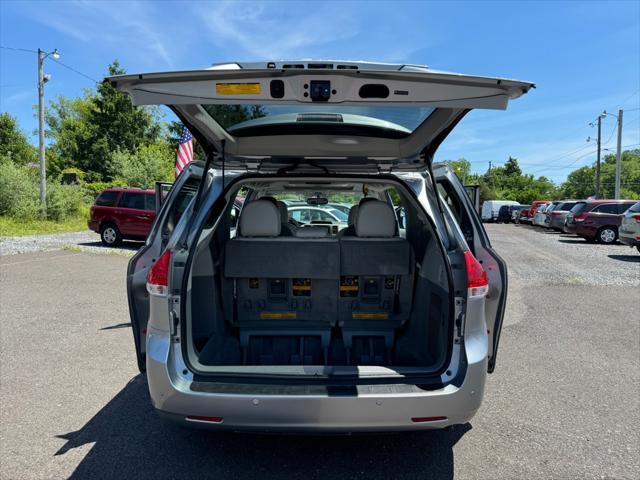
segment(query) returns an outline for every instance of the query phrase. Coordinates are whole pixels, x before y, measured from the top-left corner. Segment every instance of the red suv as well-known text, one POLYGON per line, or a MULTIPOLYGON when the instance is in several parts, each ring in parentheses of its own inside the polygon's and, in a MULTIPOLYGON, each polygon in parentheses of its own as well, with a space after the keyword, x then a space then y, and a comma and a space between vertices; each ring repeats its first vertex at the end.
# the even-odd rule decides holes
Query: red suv
POLYGON ((634 200, 590 200, 585 202, 578 202, 570 211, 567 215, 564 228, 565 232, 577 235, 589 241, 597 241, 607 244, 613 244, 618 238, 618 230, 621 224, 622 214, 637 202, 634 200))
POLYGON ((532 222, 533 218, 535 215, 539 206, 543 204, 548 203, 548 200, 536 200, 531 203, 530 208, 525 209, 521 211, 520 216, 520 222, 532 222))
POLYGON ((111 246, 118 245, 123 239, 144 240, 148 236, 156 216, 155 207, 155 192, 151 190, 146 190, 131 188, 120 188, 112 187, 104 190, 96 199, 90 210, 90 217, 88 223, 89 228, 99 234, 104 245, 111 246))

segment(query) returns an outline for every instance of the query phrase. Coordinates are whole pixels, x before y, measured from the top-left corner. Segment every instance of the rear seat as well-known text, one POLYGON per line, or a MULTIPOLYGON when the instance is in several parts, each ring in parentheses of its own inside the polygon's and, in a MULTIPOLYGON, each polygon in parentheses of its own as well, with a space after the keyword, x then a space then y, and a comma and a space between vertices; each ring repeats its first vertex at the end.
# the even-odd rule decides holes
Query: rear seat
POLYGON ((344 236, 340 238, 340 281, 338 313, 339 323, 343 328, 343 338, 347 351, 351 353, 351 363, 374 364, 388 361, 387 357, 393 345, 395 329, 402 325, 409 317, 412 302, 413 280, 413 259, 411 247, 406 239, 398 237, 396 219, 392 207, 384 201, 368 201, 360 204, 356 214, 355 227, 355 236, 344 236))
POLYGON ((240 236, 229 240, 225 249, 224 266, 224 275, 233 285, 234 298, 232 305, 225 305, 227 316, 240 331, 240 339, 243 350, 251 363, 268 364, 322 363, 326 358, 331 328, 336 323, 340 251, 339 242, 332 238, 311 238, 281 237, 281 221, 279 208, 272 201, 259 199, 251 202, 244 206, 240 219, 240 236))

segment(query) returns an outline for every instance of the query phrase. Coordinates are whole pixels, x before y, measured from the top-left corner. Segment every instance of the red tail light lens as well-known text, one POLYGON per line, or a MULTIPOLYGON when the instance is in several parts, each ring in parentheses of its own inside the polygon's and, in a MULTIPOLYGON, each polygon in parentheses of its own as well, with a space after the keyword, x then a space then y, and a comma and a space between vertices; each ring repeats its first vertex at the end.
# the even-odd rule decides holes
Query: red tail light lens
POLYGON ((640 223, 640 215, 634 215, 633 218, 634 218, 636 222, 640 223))
POLYGON ((586 217, 586 215, 576 215, 578 216, 574 216, 574 221, 579 222, 584 221, 586 217))
POLYGON ((468 290, 468 297, 471 298, 484 296, 488 290, 488 280, 486 272, 478 261, 471 252, 467 250, 464 254, 467 272, 468 290))
POLYGON ((206 416, 188 416, 184 418, 188 421, 194 422, 209 423, 222 423, 224 419, 222 418, 224 417, 206 416))
POLYGON ((168 291, 168 284, 169 266, 171 257, 171 253, 169 250, 165 250, 162 254, 149 270, 147 276, 147 282, 146 286, 149 293, 155 295, 166 295, 168 291))

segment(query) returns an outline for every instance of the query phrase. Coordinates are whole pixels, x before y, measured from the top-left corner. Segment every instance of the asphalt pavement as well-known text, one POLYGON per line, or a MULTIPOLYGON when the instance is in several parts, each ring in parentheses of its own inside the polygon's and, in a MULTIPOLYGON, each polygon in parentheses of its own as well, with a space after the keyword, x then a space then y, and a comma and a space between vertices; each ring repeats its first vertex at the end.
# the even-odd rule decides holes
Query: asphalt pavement
POLYGON ((151 407, 144 377, 137 372, 127 309, 125 282, 126 257, 64 250, 0 256, 0 479, 80 478, 362 478, 511 479, 640 478, 640 254, 624 246, 590 245, 576 238, 516 225, 487 225, 494 246, 510 265, 510 284, 508 304, 495 373, 489 377, 483 406, 471 423, 443 431, 388 435, 322 436, 281 436, 213 433, 180 428, 159 420, 151 407))

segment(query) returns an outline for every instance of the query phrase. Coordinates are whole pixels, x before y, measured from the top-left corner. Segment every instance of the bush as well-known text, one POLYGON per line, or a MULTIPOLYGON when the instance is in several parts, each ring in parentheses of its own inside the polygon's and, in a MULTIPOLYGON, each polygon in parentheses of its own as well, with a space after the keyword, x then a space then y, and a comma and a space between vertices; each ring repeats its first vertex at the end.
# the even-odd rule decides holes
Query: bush
POLYGON ((39 202, 39 193, 38 178, 35 170, 25 167, 19 167, 15 165, 10 161, 2 161, 0 164, 0 215, 6 215, 18 218, 31 219, 38 218, 40 213, 39 202))
POLYGON ((117 151, 112 154, 110 161, 112 172, 114 178, 123 182, 129 186, 143 188, 153 188, 156 181, 165 181, 173 179, 175 154, 167 143, 154 143, 156 144, 147 145, 140 147, 135 154, 121 151, 117 151))
MULTIPOLYGON (((40 218, 39 183, 37 171, 33 168, 16 166, 12 162, 2 161, 0 165, 0 215, 7 215, 17 219, 30 220, 40 218)), ((84 203, 82 189, 76 185, 63 185, 55 181, 48 181, 47 186, 47 217, 56 220, 61 220, 86 214, 86 207, 84 203)))

